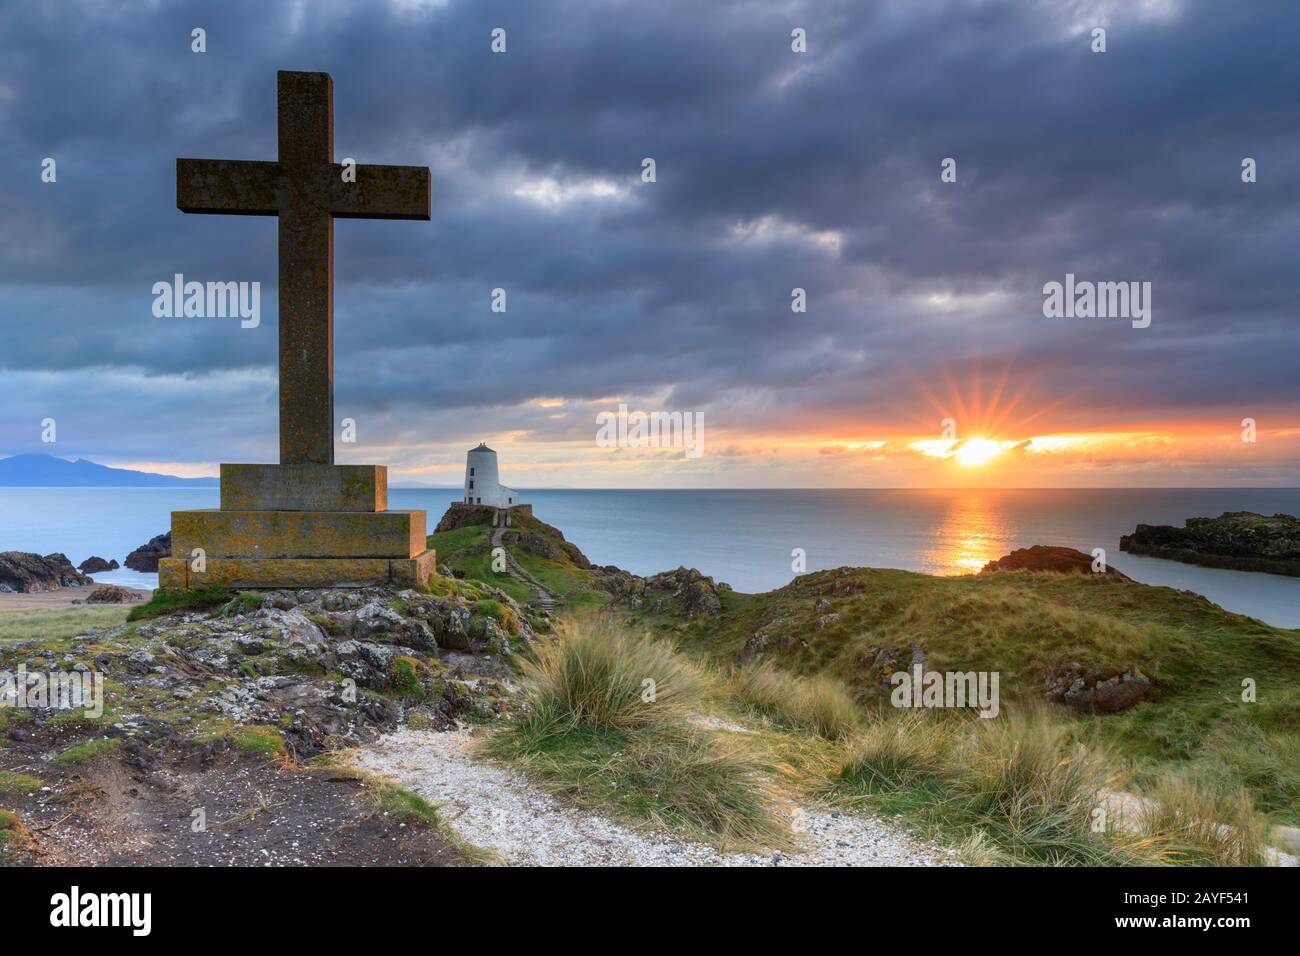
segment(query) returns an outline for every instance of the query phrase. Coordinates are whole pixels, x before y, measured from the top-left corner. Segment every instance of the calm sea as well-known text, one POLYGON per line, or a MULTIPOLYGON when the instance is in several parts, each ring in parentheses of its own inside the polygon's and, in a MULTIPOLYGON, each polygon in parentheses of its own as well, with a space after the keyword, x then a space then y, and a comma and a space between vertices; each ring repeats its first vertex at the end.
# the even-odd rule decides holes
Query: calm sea
MULTIPOLYGON (((1140 581, 1194 591, 1229 609, 1285 627, 1300 627, 1300 578, 1210 569, 1122 554, 1118 539, 1140 522, 1181 525, 1186 517, 1236 511, 1300 514, 1300 489, 1109 489, 1101 490, 910 490, 642 491, 544 490, 524 491, 538 517, 558 527, 594 561, 648 574, 686 564, 746 592, 780 587, 792 578, 792 550, 802 548, 808 571, 846 565, 899 568, 946 575, 968 573, 1015 548, 1037 544, 1106 549, 1109 563, 1140 581)), ((63 551, 77 564, 92 553, 121 561, 129 551, 168 528, 171 510, 217 507, 216 489, 0 489, 0 550, 63 551)), ((458 491, 393 489, 390 507, 427 509, 431 529, 458 491)), ((99 581, 154 586, 156 578, 124 570, 95 576, 99 581)))

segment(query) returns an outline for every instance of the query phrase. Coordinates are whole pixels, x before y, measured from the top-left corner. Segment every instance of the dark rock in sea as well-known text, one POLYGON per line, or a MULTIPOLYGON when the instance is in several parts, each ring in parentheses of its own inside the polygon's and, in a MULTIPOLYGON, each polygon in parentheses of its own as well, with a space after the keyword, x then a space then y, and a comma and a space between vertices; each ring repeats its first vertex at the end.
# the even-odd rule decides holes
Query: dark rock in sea
POLYGON ((113 585, 102 585, 93 590, 86 599, 86 603, 91 604, 130 603, 137 599, 135 593, 127 589, 113 585))
POLYGON ((143 573, 157 573, 160 559, 171 556, 171 532, 152 537, 149 542, 130 553, 125 560, 125 567, 143 573))
POLYGON ((80 571, 87 574, 99 573, 118 569, 120 566, 116 559, 109 561, 97 556, 91 556, 84 561, 78 566, 80 571))
POLYGON ((1093 571, 1093 557, 1075 549, 1063 547, 1036 545, 1026 549, 1018 549, 1001 558, 990 562, 981 570, 981 574, 1005 571, 1044 571, 1062 573, 1103 574, 1111 578, 1130 580, 1127 576, 1108 566, 1102 571, 1093 571))
POLYGON ((27 552, 10 551, 0 553, 0 592, 17 593, 31 593, 55 590, 65 587, 78 587, 93 584, 91 579, 78 571, 64 554, 56 553, 44 556, 27 552))
POLYGON ((1184 527, 1138 524, 1134 533, 1121 537, 1120 548, 1126 552, 1210 567, 1300 576, 1300 517, 1277 513, 1271 517, 1249 512, 1228 512, 1217 518, 1193 517, 1187 519, 1184 527))

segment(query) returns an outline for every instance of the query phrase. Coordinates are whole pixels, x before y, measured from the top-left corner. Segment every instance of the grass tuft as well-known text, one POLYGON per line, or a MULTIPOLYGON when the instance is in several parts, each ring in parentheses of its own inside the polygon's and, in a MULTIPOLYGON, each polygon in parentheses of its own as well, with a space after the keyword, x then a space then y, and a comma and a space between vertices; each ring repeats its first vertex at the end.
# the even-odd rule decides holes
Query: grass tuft
POLYGON ((853 788, 871 793, 895 791, 910 788, 935 789, 943 784, 953 765, 948 723, 928 715, 909 712, 898 718, 873 722, 849 743, 848 755, 839 772, 839 777, 853 788))
POLYGON ((701 672, 665 644, 644 636, 633 636, 602 620, 568 627, 559 644, 543 650, 536 662, 525 666, 530 712, 526 724, 532 736, 570 728, 629 731, 684 723, 701 708, 707 684, 701 672))
POLYGON ((730 693, 743 705, 786 726, 804 729, 830 740, 844 739, 852 735, 859 722, 858 710, 845 684, 825 674, 806 678, 783 673, 766 661, 735 670, 730 681, 730 693))
POLYGON ((784 846, 789 836, 770 809, 771 794, 759 759, 738 742, 725 740, 693 723, 710 689, 704 675, 665 644, 625 632, 604 620, 567 626, 560 642, 544 650, 525 673, 526 714, 486 741, 488 755, 515 762, 550 786, 588 804, 677 829, 719 846, 784 846))
POLYGON ((41 780, 29 775, 10 771, 0 770, 0 794, 24 794, 32 792, 40 788, 41 780))
POLYGON ((173 591, 156 591, 151 599, 145 603, 132 608, 127 617, 127 621, 137 621, 186 611, 205 610, 225 604, 231 599, 231 593, 223 589, 213 588, 209 589, 173 591))
POLYGON ((121 746, 122 740, 115 738, 93 738, 70 747, 54 757, 53 761, 57 763, 76 763, 86 761, 115 750, 121 746))
POLYGON ((1227 866, 1260 866, 1268 864, 1263 849, 1266 838, 1266 826, 1257 812, 1249 793, 1239 787, 1220 788, 1212 783, 1184 778, 1168 778, 1147 791, 1148 802, 1137 814, 1137 827, 1140 833, 1161 845, 1170 862, 1192 865, 1227 866))

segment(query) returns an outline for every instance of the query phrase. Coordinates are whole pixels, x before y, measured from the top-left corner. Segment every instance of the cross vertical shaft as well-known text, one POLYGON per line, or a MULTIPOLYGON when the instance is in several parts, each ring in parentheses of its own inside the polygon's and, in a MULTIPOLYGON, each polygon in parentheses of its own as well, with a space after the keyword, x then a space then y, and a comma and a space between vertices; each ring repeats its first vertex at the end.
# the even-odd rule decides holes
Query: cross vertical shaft
POLYGON ((279 73, 277 82, 279 159, 289 195, 279 212, 280 459, 283 464, 334 462, 333 422, 334 340, 333 288, 333 223, 326 195, 321 195, 318 170, 333 163, 332 79, 325 73, 279 73))

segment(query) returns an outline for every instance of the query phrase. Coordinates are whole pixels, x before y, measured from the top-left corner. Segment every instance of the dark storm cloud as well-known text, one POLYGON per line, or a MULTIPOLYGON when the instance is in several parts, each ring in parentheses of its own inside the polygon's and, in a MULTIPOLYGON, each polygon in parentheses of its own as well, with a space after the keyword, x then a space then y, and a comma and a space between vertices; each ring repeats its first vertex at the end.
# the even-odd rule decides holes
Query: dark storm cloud
POLYGON ((732 431, 801 430, 822 421, 934 416, 915 384, 1008 364, 1035 408, 1061 401, 1052 419, 1079 429, 1121 420, 1233 415, 1294 400, 1300 236, 1300 61, 1290 48, 1300 16, 1291 2, 987 3, 266 3, 21 5, 0 10, 0 332, 0 453, 32 449, 38 422, 56 404, 100 454, 202 460, 274 454, 276 225, 272 219, 183 215, 175 209, 175 157, 274 159, 276 69, 328 70, 335 78, 336 158, 429 165, 434 173, 432 223, 338 222, 335 234, 339 405, 392 440, 430 441, 520 426, 540 438, 589 434, 592 424, 528 411, 540 396, 589 401, 616 395, 666 395, 677 408, 712 408, 732 431), (1155 321, 1140 332, 1121 321, 1043 319, 1041 286, 1070 272, 1087 279, 1152 281, 1155 321), (151 285, 180 271, 188 278, 262 281, 263 324, 153 318, 151 285), (1090 53, 1086 27, 1107 23, 1109 52, 1090 53), (1259 159, 1260 183, 1239 182, 1241 157, 1259 159), (489 53, 489 31, 508 29, 509 53, 489 53), (807 27, 809 53, 790 52, 791 27, 807 27), (809 290, 808 314, 790 313, 793 286, 809 290), (939 161, 957 158, 958 183, 939 183, 939 161), (40 160, 58 159, 58 184, 39 182, 40 160), (488 311, 492 288, 508 289, 509 312, 488 311), (190 29, 206 28, 208 53, 190 53, 190 29), (658 183, 640 183, 642 157, 657 159, 658 183))

